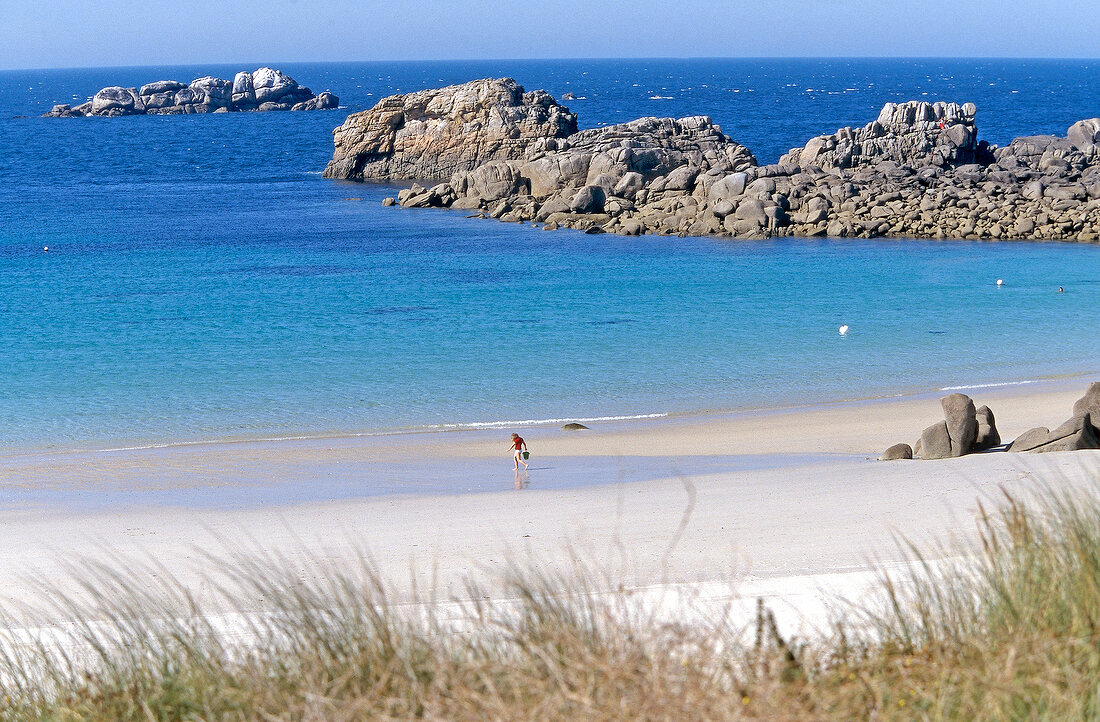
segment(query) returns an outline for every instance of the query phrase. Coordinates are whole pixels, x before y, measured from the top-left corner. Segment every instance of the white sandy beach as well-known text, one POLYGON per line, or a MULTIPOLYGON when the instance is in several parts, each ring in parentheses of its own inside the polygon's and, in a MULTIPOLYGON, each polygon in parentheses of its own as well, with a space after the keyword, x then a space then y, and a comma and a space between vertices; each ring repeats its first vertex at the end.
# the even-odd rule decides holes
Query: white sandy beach
MULTIPOLYGON (((564 573, 580 558, 629 586, 716 583, 752 596, 810 599, 819 583, 845 590, 845 577, 866 584, 869 563, 894 563, 904 556, 895 542, 899 535, 920 543, 972 534, 979 498, 993 504, 1003 491, 1025 493, 1040 484, 1094 485, 1100 477, 1100 451, 1042 454, 989 453, 942 461, 877 462, 881 450, 898 441, 914 442, 924 427, 942 419, 937 392, 917 397, 615 423, 572 434, 553 428, 520 429, 533 453, 531 472, 516 485, 505 430, 188 445, 146 449, 19 454, 0 457, 0 518, 6 542, 0 550, 1 597, 8 602, 35 602, 43 593, 43 584, 66 587, 71 562, 83 556, 124 565, 151 558, 191 587, 202 601, 209 554, 258 553, 280 555, 302 575, 320 572, 326 563, 344 568, 365 551, 401 601, 434 586, 439 597, 461 595, 466 575, 492 581, 510 561, 564 573)), ((1060 425, 1092 379, 1081 378, 967 392, 994 410, 1003 439, 1010 440, 1030 427, 1060 425)))

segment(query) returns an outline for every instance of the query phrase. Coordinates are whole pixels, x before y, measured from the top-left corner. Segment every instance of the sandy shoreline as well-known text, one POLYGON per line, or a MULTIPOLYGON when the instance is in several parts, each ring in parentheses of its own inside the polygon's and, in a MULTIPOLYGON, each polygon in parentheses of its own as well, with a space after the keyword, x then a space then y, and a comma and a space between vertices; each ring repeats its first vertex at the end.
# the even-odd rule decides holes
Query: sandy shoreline
MULTIPOLYGON (((1036 483, 1093 484, 1100 475, 1100 451, 1027 455, 995 453, 941 461, 877 462, 878 453, 896 441, 914 442, 924 427, 941 419, 937 392, 906 398, 606 424, 585 432, 565 433, 555 428, 521 429, 533 452, 531 474, 516 479, 507 450, 507 429, 398 436, 209 444, 119 451, 38 453, 0 457, 0 518, 6 543, 0 553, 4 600, 31 602, 43 591, 30 577, 62 583, 68 563, 80 554, 102 559, 154 559, 202 596, 204 555, 244 550, 281 555, 304 576, 367 554, 401 599, 434 585, 443 597, 460 593, 466 574, 490 579, 515 559, 544 570, 566 570, 582 558, 623 583, 642 587, 669 583, 753 583, 760 595, 768 580, 865 573, 869 562, 900 560, 896 534, 918 542, 971 533, 978 499, 1033 489, 1036 483)), ((1085 377, 969 391, 977 403, 991 406, 1005 440, 1037 425, 1055 426, 1065 420, 1091 379, 1085 377)))

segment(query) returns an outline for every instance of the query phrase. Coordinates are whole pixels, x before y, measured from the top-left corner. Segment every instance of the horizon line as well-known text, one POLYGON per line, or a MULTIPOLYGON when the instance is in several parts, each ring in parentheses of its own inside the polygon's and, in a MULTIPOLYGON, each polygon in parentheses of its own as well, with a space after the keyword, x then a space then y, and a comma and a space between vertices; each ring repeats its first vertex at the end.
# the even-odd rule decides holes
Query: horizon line
MULTIPOLYGON (((337 60, 288 60, 267 62, 260 66, 295 65, 391 64, 471 63, 475 62, 494 63, 517 62, 652 61, 772 61, 780 60, 799 61, 867 61, 871 60, 976 61, 1010 61, 1033 62, 1100 61, 1100 57, 1084 56, 1003 56, 997 55, 975 56, 927 55, 819 55, 792 56, 788 55, 715 56, 670 56, 593 56, 506 58, 371 59, 337 60)), ((177 62, 112 65, 90 65, 27 67, 1 67, 0 72, 54 71, 69 70, 99 70, 182 67, 212 67, 232 65, 253 65, 242 61, 204 61, 200 62, 177 62)))

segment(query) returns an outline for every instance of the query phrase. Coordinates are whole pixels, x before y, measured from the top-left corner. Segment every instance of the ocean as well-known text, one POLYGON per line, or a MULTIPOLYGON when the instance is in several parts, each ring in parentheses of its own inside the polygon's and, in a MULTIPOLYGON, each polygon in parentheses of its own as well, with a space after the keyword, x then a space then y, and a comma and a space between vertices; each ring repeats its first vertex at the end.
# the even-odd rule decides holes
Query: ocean
POLYGON ((574 60, 395 63, 289 64, 277 66, 317 92, 328 88, 342 99, 339 111, 77 119, 38 118, 57 102, 80 103, 101 87, 233 73, 261 65, 13 71, 0 73, 0 453, 223 439, 349 434, 655 415, 820 402, 1029 381, 1042 377, 1100 371, 1094 309, 1100 306, 1100 247, 1090 245, 818 239, 747 242, 699 238, 590 236, 466 218, 461 212, 383 208, 379 202, 395 188, 322 180, 335 125, 387 95, 493 76, 513 76, 527 88, 579 96, 567 104, 586 128, 646 116, 710 115, 765 164, 817 134, 872 121, 884 102, 917 99, 976 102, 980 137, 1001 145, 1018 135, 1064 132, 1077 119, 1100 116, 1099 61, 909 60, 574 60))

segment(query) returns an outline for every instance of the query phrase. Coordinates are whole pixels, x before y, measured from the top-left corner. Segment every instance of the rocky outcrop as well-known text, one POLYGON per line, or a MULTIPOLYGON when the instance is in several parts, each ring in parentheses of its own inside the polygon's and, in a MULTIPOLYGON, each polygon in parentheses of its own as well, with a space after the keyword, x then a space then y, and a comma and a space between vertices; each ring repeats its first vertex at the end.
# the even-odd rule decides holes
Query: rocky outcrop
POLYGON ((552 138, 564 138, 577 131, 576 116, 543 91, 527 92, 512 79, 486 79, 449 87, 384 98, 372 109, 350 115, 344 123, 333 131, 335 147, 333 158, 324 171, 325 177, 358 180, 443 180, 458 172, 470 171, 490 161, 523 159, 528 146, 537 141, 552 138))
POLYGON ((455 196, 454 207, 485 217, 541 223, 545 227, 634 235, 644 233, 753 238, 780 236, 878 237, 1100 241, 1100 119, 1082 120, 1069 128, 1065 137, 1035 136, 1017 139, 1002 149, 979 140, 973 103, 888 103, 874 121, 861 128, 843 128, 790 151, 775 165, 758 166, 749 150, 727 137, 705 116, 675 119, 646 118, 614 126, 575 132, 575 117, 544 93, 526 93, 512 80, 485 80, 387 99, 371 110, 351 116, 335 133, 336 148, 326 176, 364 180, 430 179, 438 182, 435 197, 455 196))
MULTIPOLYGON (((879 458, 886 460, 905 458, 940 459, 995 449, 1002 444, 992 411, 986 406, 975 409, 973 401, 963 394, 952 394, 941 399, 945 420, 926 428, 912 450, 909 457, 904 456, 907 444, 895 444, 879 458)), ((1100 449, 1100 428, 1094 419, 1100 419, 1100 382, 1094 382, 1089 387, 1085 395, 1074 404, 1072 417, 1054 430, 1044 427, 1033 428, 1017 437, 1006 449, 1012 452, 1043 452, 1100 449)))
POLYGON ((986 405, 977 410, 972 399, 964 394, 954 393, 940 399, 944 420, 926 428, 913 448, 913 454, 923 459, 935 459, 954 458, 978 451, 987 450, 1001 444, 992 413, 986 405))
POLYGON ((1100 426, 1097 422, 1100 418, 1100 382, 1093 382, 1089 387, 1084 396, 1075 403, 1072 411, 1073 416, 1059 427, 1053 430, 1043 427, 1033 428, 1018 437, 1009 447, 1009 451, 1018 452, 1035 451, 1033 452, 1069 451, 1087 449, 1100 449, 1100 426))
POLYGON ((1073 415, 1090 414, 1096 419, 1100 419, 1100 382, 1092 382, 1083 397, 1075 402, 1073 409, 1073 415))
POLYGON ((145 106, 147 113, 176 105, 176 94, 189 87, 175 81, 156 81, 156 82, 144 85, 138 92, 145 106))
POLYGON ((948 167, 978 162, 983 153, 988 154, 988 148, 978 144, 975 122, 976 107, 972 104, 907 102, 902 104, 886 103, 876 120, 859 129, 845 127, 833 134, 814 137, 804 147, 793 149, 779 160, 779 165, 822 169, 872 166, 885 161, 912 168, 933 167, 948 167))
POLYGON ((1008 450, 1014 452, 1036 452, 1071 451, 1100 448, 1100 437, 1089 413, 1076 415, 1054 430, 1050 430, 1045 427, 1033 428, 1020 436, 1010 445, 1008 450))
POLYGON ((105 88, 96 93, 91 102, 89 114, 93 115, 112 116, 142 114, 146 112, 146 107, 135 89, 131 88, 124 88, 115 86, 105 88))
POLYGON ((176 81, 164 80, 143 85, 140 89, 112 86, 98 91, 89 102, 75 107, 63 104, 54 106, 44 117, 118 116, 152 114, 186 114, 262 110, 307 110, 336 108, 339 104, 338 97, 326 91, 317 95, 280 71, 264 67, 252 73, 245 72, 237 73, 233 81, 207 76, 195 79, 188 86, 176 81))
POLYGON ((645 118, 618 125, 583 131, 563 139, 547 138, 530 145, 521 160, 491 162, 473 170, 454 174, 448 183, 462 199, 482 205, 504 201, 511 219, 571 223, 574 216, 590 218, 608 215, 609 219, 638 213, 638 208, 653 205, 671 212, 657 211, 665 219, 678 208, 692 208, 706 203, 706 189, 732 172, 752 167, 756 160, 745 148, 729 139, 708 117, 690 117, 681 119, 645 118))

